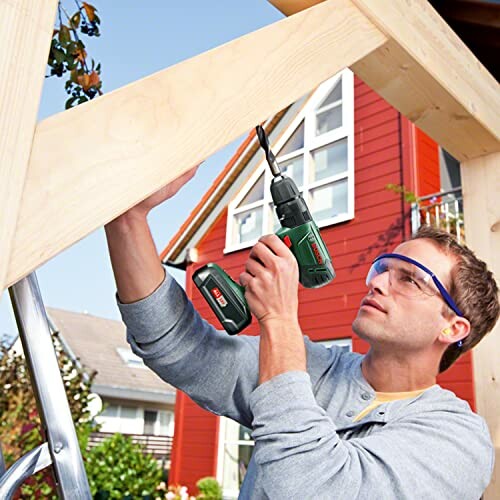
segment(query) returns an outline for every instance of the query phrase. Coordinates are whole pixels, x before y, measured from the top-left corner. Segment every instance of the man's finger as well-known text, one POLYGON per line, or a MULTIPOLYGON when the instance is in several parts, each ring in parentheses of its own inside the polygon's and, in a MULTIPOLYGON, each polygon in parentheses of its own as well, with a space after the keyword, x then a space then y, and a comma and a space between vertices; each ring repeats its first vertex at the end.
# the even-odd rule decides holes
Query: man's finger
POLYGON ((247 271, 250 275, 255 276, 265 270, 265 263, 264 265, 260 262, 254 258, 250 258, 247 262, 245 267, 246 273, 247 271))
POLYGON ((291 251, 279 237, 274 234, 271 234, 263 236, 258 240, 263 243, 276 255, 282 257, 290 257, 291 251))
POLYGON ((240 274, 239 280, 241 285, 245 287, 247 287, 251 279, 253 279, 253 275, 252 277, 248 272, 244 272, 240 274))
POLYGON ((276 257, 276 254, 267 246, 265 242, 260 240, 252 249, 250 253, 250 258, 258 261, 262 263, 262 265, 268 268, 272 267, 273 261, 276 257))

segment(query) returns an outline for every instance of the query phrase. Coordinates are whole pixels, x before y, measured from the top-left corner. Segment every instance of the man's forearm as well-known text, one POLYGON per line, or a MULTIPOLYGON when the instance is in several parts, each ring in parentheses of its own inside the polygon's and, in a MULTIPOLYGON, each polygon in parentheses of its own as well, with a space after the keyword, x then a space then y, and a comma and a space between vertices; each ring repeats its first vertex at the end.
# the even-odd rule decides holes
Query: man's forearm
POLYGON ((277 375, 289 371, 306 371, 306 352, 303 337, 298 323, 294 322, 284 322, 274 321, 271 323, 261 323, 260 347, 259 358, 259 384, 263 383, 277 375))
POLYGON ((116 282, 119 298, 124 303, 129 303, 137 301, 151 294, 163 281, 165 274, 158 255, 147 221, 146 215, 135 215, 125 214, 106 225, 105 229, 111 261, 116 282))

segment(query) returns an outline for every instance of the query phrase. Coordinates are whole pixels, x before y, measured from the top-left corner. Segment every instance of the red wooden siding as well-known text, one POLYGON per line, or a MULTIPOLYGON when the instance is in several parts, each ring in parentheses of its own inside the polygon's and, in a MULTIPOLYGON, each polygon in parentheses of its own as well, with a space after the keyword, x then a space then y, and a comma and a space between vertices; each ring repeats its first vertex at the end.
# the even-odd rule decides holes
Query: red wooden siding
MULTIPOLYGON (((400 114, 360 80, 355 77, 355 218, 350 221, 324 228, 322 234, 332 256, 337 275, 332 285, 319 289, 299 289, 299 319, 304 332, 314 340, 323 340, 353 337, 353 351, 365 353, 369 345, 352 334, 351 325, 366 290, 364 279, 371 261, 379 254, 393 249, 409 235, 409 207, 402 203, 401 196, 385 189, 389 183, 410 185, 410 170, 414 167, 402 158, 415 158, 407 152, 414 144, 402 139, 408 131, 408 122, 401 119, 400 114)), ((217 441, 216 436, 217 418, 199 408, 188 398, 180 396, 177 403, 172 478, 192 489, 196 480, 207 475, 214 475, 216 470, 217 441), (177 413, 182 423, 177 428, 177 413)), ((197 289, 190 284, 193 271, 209 262, 219 263, 236 281, 243 269, 249 249, 224 255, 227 212, 226 208, 198 245, 198 262, 189 266, 187 277, 187 293, 202 316, 218 328, 219 323, 197 289)), ((466 358, 439 379, 445 387, 453 387, 459 396, 472 401, 472 385, 467 370, 470 366, 470 359, 466 358)), ((419 178, 426 189, 434 189, 435 178, 430 175, 437 155, 437 147, 434 155, 430 141, 419 135, 419 158, 432 167, 419 178)), ((258 334, 255 321, 246 329, 245 334, 258 334)))
POLYGON ((441 186, 440 178, 439 155, 438 146, 436 142, 415 126, 415 142, 417 169, 417 192, 418 196, 423 196, 435 193, 439 191, 441 186))

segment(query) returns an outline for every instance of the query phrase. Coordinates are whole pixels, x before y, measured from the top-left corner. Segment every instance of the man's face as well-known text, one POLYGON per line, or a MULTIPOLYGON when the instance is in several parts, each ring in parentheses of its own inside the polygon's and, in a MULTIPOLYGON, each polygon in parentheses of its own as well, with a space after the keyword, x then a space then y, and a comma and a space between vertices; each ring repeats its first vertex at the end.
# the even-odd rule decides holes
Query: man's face
MULTIPOLYGON (((353 330, 362 338, 366 340, 372 345, 382 345, 386 348, 393 347, 401 351, 410 351, 421 350, 431 346, 447 323, 442 314, 444 302, 432 281, 430 285, 437 292, 433 295, 423 294, 412 296, 399 292, 390 283, 389 272, 384 272, 373 277, 368 286, 368 293, 362 302, 356 318, 353 324, 353 330)), ((442 284, 448 289, 451 279, 451 270, 454 264, 453 258, 444 254, 430 239, 417 239, 402 243, 393 252, 412 258, 433 271, 442 284)))

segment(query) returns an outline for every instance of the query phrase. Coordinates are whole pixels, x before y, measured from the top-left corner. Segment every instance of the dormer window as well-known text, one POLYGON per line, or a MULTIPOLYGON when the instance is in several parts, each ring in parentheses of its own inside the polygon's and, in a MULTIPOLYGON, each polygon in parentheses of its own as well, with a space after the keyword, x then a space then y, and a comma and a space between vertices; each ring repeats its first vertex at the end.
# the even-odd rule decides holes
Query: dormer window
MULTIPOLYGON (((351 219, 354 215, 354 203, 353 84, 353 73, 348 69, 341 72, 322 84, 309 98, 301 112, 290 124, 287 131, 271 145, 283 173, 295 180, 317 224, 321 227, 351 219)), ((275 232, 279 227, 269 190, 272 175, 264 159, 229 206, 226 242, 226 252, 252 246, 263 234, 275 232)))
POLYGON ((134 353, 132 352, 130 348, 121 347, 117 347, 116 350, 120 356, 122 360, 127 366, 137 368, 146 368, 142 359, 134 353))

